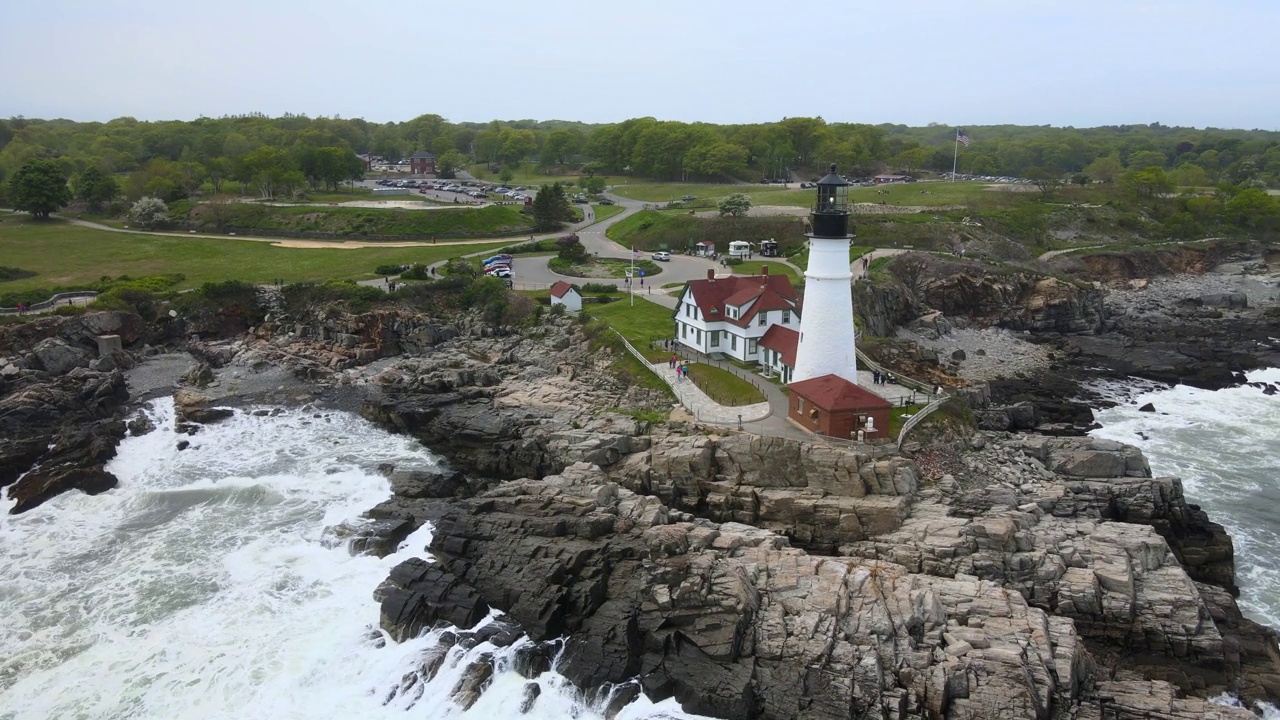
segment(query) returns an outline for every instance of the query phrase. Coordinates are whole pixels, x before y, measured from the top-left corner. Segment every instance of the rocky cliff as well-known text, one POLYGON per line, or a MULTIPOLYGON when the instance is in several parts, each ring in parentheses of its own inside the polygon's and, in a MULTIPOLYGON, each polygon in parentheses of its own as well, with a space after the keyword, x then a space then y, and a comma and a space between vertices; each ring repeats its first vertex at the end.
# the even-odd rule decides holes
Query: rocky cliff
POLYGON ((9 512, 21 513, 63 492, 74 489, 94 494, 114 487, 118 480, 102 468, 115 454, 115 446, 126 430, 121 418, 128 395, 121 369, 132 365, 134 359, 125 351, 99 357, 96 338, 100 335, 118 335, 127 348, 145 339, 146 327, 139 316, 116 312, 102 312, 73 317, 51 317, 0 328, 0 486, 8 486, 8 497, 16 502, 9 512))
POLYGON ((571 328, 560 328, 504 354, 514 339, 487 338, 464 360, 450 342, 434 351, 460 368, 408 358, 384 370, 384 390, 367 406, 370 417, 437 443, 458 466, 485 472, 487 478, 449 485, 447 493, 403 492, 369 513, 398 534, 424 521, 436 524, 431 551, 440 563, 402 565, 379 592, 386 631, 403 638, 442 620, 465 625, 497 609, 537 641, 569 638, 560 670, 587 690, 636 677, 652 698, 675 696, 690 710, 731 718, 883 717, 1248 717, 1197 699, 1232 690, 1249 700, 1280 698, 1280 660, 1272 633, 1244 619, 1232 599, 1234 572, 1230 538, 1185 499, 1176 478, 1153 478, 1142 455, 1127 446, 1089 439, 977 435, 972 446, 919 450, 914 460, 882 447, 802 442, 680 426, 650 429, 616 413, 609 385, 573 391, 593 363, 576 350, 571 328))

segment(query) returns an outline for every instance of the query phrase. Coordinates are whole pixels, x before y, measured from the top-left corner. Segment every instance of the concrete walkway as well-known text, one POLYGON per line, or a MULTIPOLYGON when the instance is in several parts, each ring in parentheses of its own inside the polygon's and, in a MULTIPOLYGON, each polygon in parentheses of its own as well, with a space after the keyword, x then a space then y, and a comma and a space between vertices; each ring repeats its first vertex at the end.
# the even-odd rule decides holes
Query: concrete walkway
POLYGON ((889 257, 912 252, 914 250, 891 248, 879 248, 855 258, 850 264, 850 270, 853 276, 853 281, 864 279, 868 276, 867 270, 871 262, 882 257, 889 257), (865 260, 866 267, 864 270, 864 261, 865 260))
POLYGON ((651 365, 653 371, 666 382, 677 396, 682 406, 702 422, 726 425, 739 423, 754 423, 768 418, 775 409, 769 401, 742 406, 726 406, 715 402, 699 389, 694 382, 686 378, 680 379, 667 362, 659 362, 651 365))

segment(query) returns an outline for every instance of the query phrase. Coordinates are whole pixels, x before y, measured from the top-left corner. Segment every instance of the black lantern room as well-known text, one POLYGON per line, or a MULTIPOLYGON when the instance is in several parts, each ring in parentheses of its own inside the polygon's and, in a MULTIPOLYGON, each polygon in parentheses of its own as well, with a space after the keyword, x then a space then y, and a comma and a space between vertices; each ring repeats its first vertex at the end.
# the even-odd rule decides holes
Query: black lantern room
POLYGON ((836 164, 831 164, 830 173, 817 182, 817 201, 812 214, 812 228, 814 237, 844 238, 849 236, 848 220, 849 216, 848 194, 849 184, 846 180, 836 173, 836 164))

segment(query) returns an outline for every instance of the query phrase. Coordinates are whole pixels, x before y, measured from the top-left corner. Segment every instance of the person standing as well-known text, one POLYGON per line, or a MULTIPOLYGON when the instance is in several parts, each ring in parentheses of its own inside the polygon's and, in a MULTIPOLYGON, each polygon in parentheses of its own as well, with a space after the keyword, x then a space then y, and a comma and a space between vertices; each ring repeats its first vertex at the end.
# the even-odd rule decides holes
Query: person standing
POLYGON ((877 370, 873 370, 873 385, 880 385, 880 372, 877 370))

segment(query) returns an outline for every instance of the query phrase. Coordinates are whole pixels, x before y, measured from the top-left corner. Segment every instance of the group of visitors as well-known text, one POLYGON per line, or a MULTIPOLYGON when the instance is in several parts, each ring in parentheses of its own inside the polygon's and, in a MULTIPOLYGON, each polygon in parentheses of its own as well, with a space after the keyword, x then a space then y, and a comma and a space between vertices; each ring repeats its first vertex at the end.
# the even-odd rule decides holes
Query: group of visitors
POLYGON ((893 384, 896 383, 896 376, 891 373, 883 372, 879 370, 873 370, 873 383, 877 385, 893 384))
POLYGON ((30 305, 24 302, 22 303, 18 303, 17 307, 19 315, 25 315, 30 309, 30 305))
POLYGON ((679 359, 677 355, 673 354, 669 361, 669 368, 675 370, 677 382, 681 382, 688 374, 688 363, 679 359))

